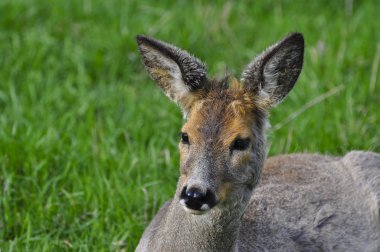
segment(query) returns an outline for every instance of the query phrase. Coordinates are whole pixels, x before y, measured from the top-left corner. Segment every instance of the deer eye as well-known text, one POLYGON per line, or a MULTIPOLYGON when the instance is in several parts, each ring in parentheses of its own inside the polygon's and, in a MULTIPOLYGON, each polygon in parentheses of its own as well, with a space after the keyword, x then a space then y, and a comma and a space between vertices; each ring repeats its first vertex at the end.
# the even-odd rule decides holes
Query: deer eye
POLYGON ((250 143, 250 139, 248 138, 237 138, 232 144, 230 149, 232 150, 230 151, 238 150, 236 151, 241 151, 245 150, 249 147, 250 143))
POLYGON ((184 144, 190 144, 189 141, 189 137, 187 133, 183 132, 181 132, 181 142, 184 144))

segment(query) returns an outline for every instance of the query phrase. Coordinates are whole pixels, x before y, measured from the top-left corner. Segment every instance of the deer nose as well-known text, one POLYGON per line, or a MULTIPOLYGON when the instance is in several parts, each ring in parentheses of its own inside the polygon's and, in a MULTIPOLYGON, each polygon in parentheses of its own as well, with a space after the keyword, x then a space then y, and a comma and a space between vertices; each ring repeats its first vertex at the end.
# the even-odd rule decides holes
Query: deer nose
POLYGON ((206 211, 216 205, 216 202, 214 194, 209 189, 205 192, 200 189, 196 187, 184 187, 180 196, 181 200, 181 204, 185 206, 188 209, 196 211, 206 211))
POLYGON ((202 200, 202 198, 205 198, 205 194, 198 189, 196 188, 190 188, 188 189, 187 189, 185 193, 186 193, 186 195, 189 199, 196 200, 202 200))
POLYGON ((193 210, 200 211, 202 207, 202 205, 206 203, 206 193, 202 192, 202 190, 196 187, 185 187, 182 192, 181 195, 181 199, 186 207, 193 210))

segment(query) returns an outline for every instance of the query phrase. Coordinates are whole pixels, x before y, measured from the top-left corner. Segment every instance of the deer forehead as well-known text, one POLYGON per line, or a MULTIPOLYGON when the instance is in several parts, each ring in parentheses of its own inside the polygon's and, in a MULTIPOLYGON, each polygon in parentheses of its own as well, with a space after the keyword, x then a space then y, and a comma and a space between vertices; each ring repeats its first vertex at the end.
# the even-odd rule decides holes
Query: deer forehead
POLYGON ((251 127, 254 122, 253 110, 255 106, 254 99, 240 87, 236 87, 233 83, 228 89, 211 91, 203 98, 193 102, 187 121, 184 125, 181 131, 188 133, 194 143, 208 142, 221 143, 224 145, 229 146, 236 137, 246 138, 248 137, 252 137, 251 127))

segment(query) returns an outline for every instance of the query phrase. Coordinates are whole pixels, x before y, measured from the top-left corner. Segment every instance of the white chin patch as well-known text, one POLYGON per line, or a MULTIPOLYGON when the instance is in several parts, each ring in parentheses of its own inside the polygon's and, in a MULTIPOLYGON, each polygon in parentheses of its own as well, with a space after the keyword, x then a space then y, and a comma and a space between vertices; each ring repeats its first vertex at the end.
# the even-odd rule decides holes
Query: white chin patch
POLYGON ((186 212, 191 213, 189 214, 200 215, 204 214, 210 210, 210 208, 208 204, 203 204, 200 209, 202 210, 195 210, 191 209, 186 206, 185 200, 181 199, 180 202, 180 203, 186 212))

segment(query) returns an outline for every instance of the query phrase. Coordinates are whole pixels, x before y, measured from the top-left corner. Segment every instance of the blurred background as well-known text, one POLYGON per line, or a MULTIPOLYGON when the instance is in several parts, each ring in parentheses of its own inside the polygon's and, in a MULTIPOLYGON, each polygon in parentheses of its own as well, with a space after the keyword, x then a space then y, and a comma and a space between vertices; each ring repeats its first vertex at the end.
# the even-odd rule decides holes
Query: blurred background
POLYGON ((226 71, 238 77, 245 66, 260 52, 292 31, 303 32, 306 42, 304 69, 297 84, 286 100, 272 111, 268 150, 270 155, 294 152, 318 152, 331 155, 342 155, 353 148, 380 152, 380 42, 379 1, 330 0, 312 1, 182 1, 93 0, 61 1, 1 0, 0 8, 0 251, 133 251, 144 229, 162 204, 174 194, 178 173, 178 155, 177 146, 182 119, 181 111, 163 95, 145 71, 140 61, 135 41, 136 34, 145 34, 174 44, 190 52, 206 62, 211 76, 224 76, 226 71))

